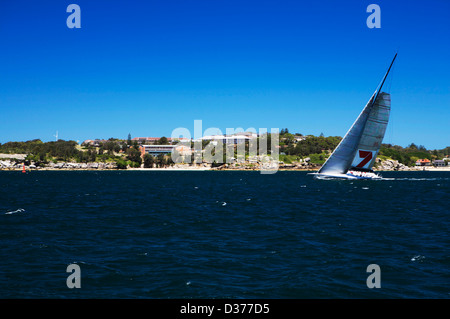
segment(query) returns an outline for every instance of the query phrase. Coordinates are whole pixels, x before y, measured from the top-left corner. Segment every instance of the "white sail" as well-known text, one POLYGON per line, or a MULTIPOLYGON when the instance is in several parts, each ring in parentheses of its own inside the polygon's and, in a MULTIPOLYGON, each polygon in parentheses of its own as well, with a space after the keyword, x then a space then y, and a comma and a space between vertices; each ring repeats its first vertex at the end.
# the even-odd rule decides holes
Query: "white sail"
POLYGON ((377 156, 383 140, 389 119, 391 101, 390 94, 382 92, 378 96, 375 102, 372 106, 363 131, 352 163, 350 169, 360 169, 371 170, 377 156))
POLYGON ((373 99, 375 98, 376 92, 375 92, 358 117, 334 151, 319 171, 319 173, 330 174, 345 174, 350 168, 356 153, 360 141, 364 131, 365 126, 370 114, 373 104, 373 99))
POLYGON ((374 163, 384 137, 389 117, 391 104, 390 94, 380 91, 383 85, 397 55, 396 53, 392 62, 381 83, 358 117, 334 151, 321 168, 316 175, 322 175, 343 177, 347 177, 348 170, 370 171, 374 163))

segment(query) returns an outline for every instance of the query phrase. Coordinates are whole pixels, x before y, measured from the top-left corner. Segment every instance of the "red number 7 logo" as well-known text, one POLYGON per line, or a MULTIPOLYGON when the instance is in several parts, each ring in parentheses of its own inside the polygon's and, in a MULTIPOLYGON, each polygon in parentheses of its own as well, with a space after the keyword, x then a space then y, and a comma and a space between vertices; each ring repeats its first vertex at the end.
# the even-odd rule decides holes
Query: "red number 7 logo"
POLYGON ((359 150, 359 157, 364 159, 355 167, 361 168, 365 166, 372 158, 372 152, 368 151, 359 150))

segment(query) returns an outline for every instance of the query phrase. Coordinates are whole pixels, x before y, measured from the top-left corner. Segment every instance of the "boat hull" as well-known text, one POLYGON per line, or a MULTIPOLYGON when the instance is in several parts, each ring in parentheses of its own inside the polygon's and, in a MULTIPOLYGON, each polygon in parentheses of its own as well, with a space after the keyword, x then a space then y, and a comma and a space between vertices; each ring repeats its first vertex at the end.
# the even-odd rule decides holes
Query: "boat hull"
POLYGON ((367 180, 382 179, 382 177, 378 175, 374 174, 372 174, 365 176, 357 176, 350 174, 333 174, 315 173, 311 173, 312 176, 313 174, 315 179, 324 179, 322 180, 331 179, 335 179, 356 180, 367 180))

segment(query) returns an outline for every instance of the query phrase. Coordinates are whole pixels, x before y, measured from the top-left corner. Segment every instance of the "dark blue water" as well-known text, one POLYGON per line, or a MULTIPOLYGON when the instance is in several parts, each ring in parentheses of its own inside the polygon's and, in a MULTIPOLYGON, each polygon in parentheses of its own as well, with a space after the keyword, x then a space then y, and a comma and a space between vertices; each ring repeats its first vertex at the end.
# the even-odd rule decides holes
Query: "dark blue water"
POLYGON ((258 172, 153 172, 133 171, 75 172, 0 172, 0 298, 450 298, 450 172, 385 172, 383 181, 330 181, 316 180, 302 172, 279 172, 273 175, 263 175, 258 172), (68 264, 79 264, 81 271, 81 288, 69 289, 66 284, 68 264), (381 270, 381 288, 369 289, 366 284, 368 264, 378 264, 381 270))

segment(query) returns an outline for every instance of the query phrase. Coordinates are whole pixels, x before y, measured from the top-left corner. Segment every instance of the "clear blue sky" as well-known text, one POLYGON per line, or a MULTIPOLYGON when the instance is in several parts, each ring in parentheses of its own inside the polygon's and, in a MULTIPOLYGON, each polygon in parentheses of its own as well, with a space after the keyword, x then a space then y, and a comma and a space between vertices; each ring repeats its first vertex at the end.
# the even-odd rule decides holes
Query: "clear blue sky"
POLYGON ((176 127, 185 127, 194 132, 194 120, 203 120, 203 130, 209 127, 228 128, 284 128, 304 134, 344 135, 376 88, 396 51, 400 52, 391 78, 392 112, 384 142, 405 146, 413 142, 431 149, 450 146, 450 0, 413 1, 372 0, 368 1, 334 0, 316 1, 154 0, 124 1, 98 0, 42 1, 0 0, 0 143, 39 138, 44 141, 53 140, 57 130, 61 139, 79 140, 116 137, 126 139, 129 132, 133 136, 169 136, 176 127), (66 7, 73 2, 81 7, 81 29, 68 29, 66 7), (373 2, 381 7, 381 29, 368 29, 366 7, 373 2))

